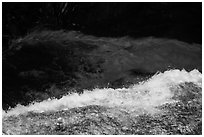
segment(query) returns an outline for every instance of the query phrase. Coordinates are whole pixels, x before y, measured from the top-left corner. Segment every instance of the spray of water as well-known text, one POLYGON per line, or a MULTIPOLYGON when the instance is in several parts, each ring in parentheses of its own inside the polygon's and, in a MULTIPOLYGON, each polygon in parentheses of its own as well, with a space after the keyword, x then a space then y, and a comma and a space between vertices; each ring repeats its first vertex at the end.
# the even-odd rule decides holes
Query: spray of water
POLYGON ((109 88, 99 89, 97 88, 91 91, 85 90, 83 94, 79 95, 75 93, 75 94, 68 95, 64 96, 60 99, 51 99, 45 100, 41 102, 36 102, 31 104, 27 106, 19 105, 12 109, 7 112, 3 111, 3 116, 9 116, 14 115, 25 114, 28 112, 34 112, 39 113, 51 111, 55 111, 66 110, 71 108, 80 107, 91 105, 98 105, 107 107, 112 108, 117 108, 125 110, 129 112, 138 112, 138 114, 144 111, 150 113, 156 113, 160 111, 156 107, 166 103, 172 103, 176 101, 171 98, 174 96, 173 88, 171 87, 175 87, 182 83, 187 82, 191 82, 201 87, 202 85, 202 74, 197 70, 193 70, 190 72, 183 70, 170 70, 163 73, 158 73, 146 81, 140 83, 132 86, 128 88, 123 88, 115 89, 109 88))

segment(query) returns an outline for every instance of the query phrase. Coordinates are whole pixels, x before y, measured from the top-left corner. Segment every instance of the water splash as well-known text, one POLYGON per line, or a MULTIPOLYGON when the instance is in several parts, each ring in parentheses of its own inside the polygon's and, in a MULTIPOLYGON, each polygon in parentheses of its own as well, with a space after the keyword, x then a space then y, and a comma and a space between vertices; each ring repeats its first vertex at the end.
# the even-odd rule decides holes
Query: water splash
POLYGON ((115 89, 109 88, 99 89, 97 88, 91 91, 85 90, 83 94, 79 95, 75 93, 75 94, 68 95, 64 96, 60 99, 51 99, 45 100, 41 102, 36 102, 27 106, 18 105, 14 108, 5 113, 4 110, 2 116, 7 116, 23 114, 30 112, 43 113, 41 112, 55 111, 66 110, 71 108, 80 107, 91 105, 99 105, 113 108, 117 108, 125 110, 129 112, 135 112, 141 113, 144 111, 150 113, 155 113, 158 111, 156 107, 166 103, 171 103, 176 101, 171 98, 175 95, 172 88, 177 86, 182 83, 187 82, 192 82, 200 87, 202 86, 202 74, 197 70, 193 70, 190 72, 183 70, 171 70, 156 74, 146 81, 140 83, 132 86, 128 88, 123 88, 115 89))

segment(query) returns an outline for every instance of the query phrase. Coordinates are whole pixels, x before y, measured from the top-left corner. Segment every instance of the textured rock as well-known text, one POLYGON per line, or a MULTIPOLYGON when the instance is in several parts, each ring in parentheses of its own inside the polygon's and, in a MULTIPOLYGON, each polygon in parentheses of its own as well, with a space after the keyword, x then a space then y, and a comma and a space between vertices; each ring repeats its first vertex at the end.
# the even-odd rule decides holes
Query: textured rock
POLYGON ((107 107, 96 105, 92 105, 81 107, 72 108, 72 109, 55 112, 49 111, 51 112, 35 113, 31 112, 26 114, 23 114, 16 116, 3 117, 2 124, 4 134, 10 134, 19 135, 27 134, 32 135, 36 134, 47 135, 45 134, 54 135, 58 135, 62 134, 73 135, 71 134, 84 135, 88 134, 91 135, 101 134, 116 135, 114 134, 120 135, 124 134, 125 135, 135 134, 136 135, 159 135, 163 134, 168 135, 202 135, 202 97, 201 99, 202 90, 201 88, 192 83, 183 83, 171 92, 175 92, 175 96, 173 97, 177 102, 168 104, 168 103, 158 107, 162 112, 152 114, 146 112, 139 114, 135 112, 128 111, 119 107, 107 107))

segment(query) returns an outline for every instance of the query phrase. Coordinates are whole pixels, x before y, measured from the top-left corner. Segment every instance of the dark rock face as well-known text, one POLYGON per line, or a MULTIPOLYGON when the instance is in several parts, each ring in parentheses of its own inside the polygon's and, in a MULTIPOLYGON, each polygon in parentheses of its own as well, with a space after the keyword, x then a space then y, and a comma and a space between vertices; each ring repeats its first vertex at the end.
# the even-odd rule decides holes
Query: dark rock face
POLYGON ((176 40, 152 38, 151 37, 137 40, 128 37, 118 38, 103 38, 83 35, 83 34, 76 32, 50 31, 42 31, 40 32, 34 32, 21 39, 14 41, 10 47, 10 49, 3 53, 3 105, 5 109, 9 106, 13 106, 18 102, 27 104, 26 103, 35 99, 40 100, 50 97, 59 97, 68 92, 80 92, 80 89, 90 89, 98 86, 100 87, 109 86, 114 88, 119 87, 140 81, 152 75, 158 71, 164 71, 171 68, 176 68, 189 70, 196 69, 202 71, 202 47, 198 44, 190 44, 176 40))

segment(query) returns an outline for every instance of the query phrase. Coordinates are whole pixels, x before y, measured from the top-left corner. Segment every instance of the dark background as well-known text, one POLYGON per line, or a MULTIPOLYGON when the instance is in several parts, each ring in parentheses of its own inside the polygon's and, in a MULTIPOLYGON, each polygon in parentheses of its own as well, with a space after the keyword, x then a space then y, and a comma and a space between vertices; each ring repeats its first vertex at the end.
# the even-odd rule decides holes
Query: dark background
POLYGON ((7 48, 8 44, 11 40, 25 35, 32 30, 41 29, 49 29, 56 30, 60 29, 73 30, 78 30, 84 33, 94 35, 96 36, 119 37, 128 35, 135 38, 149 36, 173 38, 191 43, 202 43, 202 3, 197 2, 191 3, 172 3, 174 2, 166 3, 141 3, 137 2, 133 3, 66 3, 21 3, 23 2, 15 3, 9 3, 3 2, 3 49, 7 48))
POLYGON ((33 101, 41 101, 53 97, 59 98, 68 92, 73 92, 82 93, 84 89, 92 89, 96 87, 105 87, 118 88, 130 85, 149 78, 158 71, 166 71, 168 67, 191 70, 196 68, 202 71, 202 48, 200 44, 202 43, 202 3, 118 3, 21 3, 4 3, 2 8, 3 14, 3 27, 2 82, 2 88, 3 94, 2 101, 4 110, 14 106, 19 103, 25 105, 33 101), (86 40, 86 34, 102 37, 123 37, 114 42, 108 41, 103 38, 91 37, 86 40), (128 37, 138 38, 150 36, 161 38, 167 38, 180 40, 181 41, 163 39, 149 38, 145 39, 140 42, 136 42, 128 37), (60 31, 62 29, 80 31, 85 34, 77 40, 71 38, 82 33, 77 34, 60 31), (142 42, 144 48, 136 49, 142 42), (35 36, 32 31, 38 32, 35 36), (22 37, 24 40, 18 39, 22 37), (184 43, 179 41, 189 42, 184 43), (105 47, 100 45, 106 45, 105 47))

